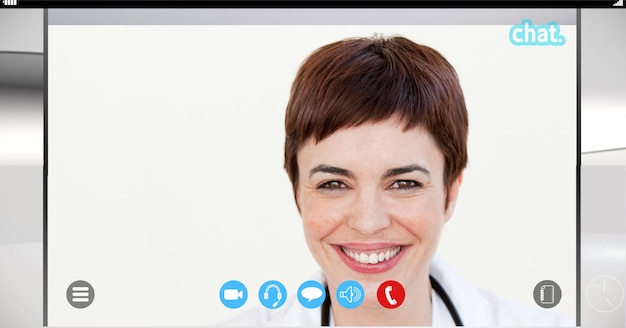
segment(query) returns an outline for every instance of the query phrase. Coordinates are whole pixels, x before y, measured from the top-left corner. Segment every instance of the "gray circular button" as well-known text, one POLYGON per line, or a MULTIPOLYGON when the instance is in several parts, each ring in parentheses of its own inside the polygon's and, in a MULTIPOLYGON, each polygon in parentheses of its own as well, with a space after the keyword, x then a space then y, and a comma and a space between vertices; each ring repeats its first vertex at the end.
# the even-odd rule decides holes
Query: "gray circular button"
POLYGON ((562 294, 559 285, 553 281, 549 280, 545 280, 538 283, 535 287, 533 292, 533 296, 536 304, 543 308, 551 308, 555 306, 560 302, 562 294))
POLYGON ((93 287, 87 281, 79 280, 72 283, 68 288, 66 294, 67 299, 70 304, 71 305, 76 308, 85 308, 89 306, 94 301, 95 293, 93 287))

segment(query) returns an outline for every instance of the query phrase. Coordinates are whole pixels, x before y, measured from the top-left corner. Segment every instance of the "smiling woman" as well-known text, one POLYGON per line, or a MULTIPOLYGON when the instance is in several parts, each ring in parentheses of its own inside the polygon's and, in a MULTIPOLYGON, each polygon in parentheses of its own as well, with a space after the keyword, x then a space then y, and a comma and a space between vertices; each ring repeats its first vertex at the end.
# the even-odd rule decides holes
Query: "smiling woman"
POLYGON ((365 297, 362 305, 358 309, 333 308, 335 323, 349 325, 430 325, 432 320, 430 304, 429 263, 434 254, 443 225, 451 216, 461 180, 459 176, 449 188, 447 205, 443 176, 444 159, 430 134, 416 127, 404 132, 397 117, 376 123, 365 123, 359 126, 341 129, 317 143, 311 140, 304 145, 298 155, 300 175, 296 196, 303 222, 307 243, 313 255, 324 271, 332 299, 338 286, 345 280, 354 279, 364 286, 365 297), (402 309, 407 309, 406 316, 399 316, 400 311, 392 313, 380 306, 376 294, 377 287, 386 280, 395 280, 404 286, 407 292, 402 309))
POLYGON ((527 309, 503 300, 491 293, 473 288, 437 258, 435 254, 443 227, 453 214, 467 160, 468 115, 463 94, 454 68, 439 52, 399 36, 388 38, 358 38, 342 40, 322 47, 305 59, 295 78, 286 112, 285 168, 290 178, 309 249, 322 270, 318 278, 327 288, 326 300, 320 309, 307 309, 294 303, 279 309, 242 316, 238 322, 256 325, 361 325, 446 326, 467 324, 475 326, 524 325, 554 326, 562 319, 550 313, 527 309))
POLYGON ((362 284, 365 296, 362 305, 354 310, 335 305, 332 309, 334 323, 340 325, 432 325, 431 289, 429 281, 429 264, 434 254, 443 225, 451 216, 461 180, 461 173, 467 162, 466 144, 468 121, 463 95, 453 67, 436 51, 401 37, 386 39, 351 39, 337 42, 321 48, 310 56, 302 66, 294 82, 286 116, 285 166, 291 179, 309 248, 326 276, 332 304, 338 304, 335 291, 344 280, 352 279, 362 284), (380 306, 376 294, 379 284, 389 280, 398 281, 406 289, 404 305, 392 312, 380 306))

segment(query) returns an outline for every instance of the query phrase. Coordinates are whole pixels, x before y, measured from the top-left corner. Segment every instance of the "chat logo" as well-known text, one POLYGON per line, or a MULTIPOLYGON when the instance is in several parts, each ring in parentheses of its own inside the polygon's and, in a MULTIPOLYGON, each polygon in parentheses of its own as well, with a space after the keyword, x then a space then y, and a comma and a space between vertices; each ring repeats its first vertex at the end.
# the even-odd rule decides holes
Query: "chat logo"
POLYGON ((509 39, 512 44, 518 46, 562 46, 565 44, 566 40, 564 36, 560 34, 560 26, 555 22, 550 22, 545 25, 534 25, 530 19, 523 19, 521 24, 512 26, 509 31, 509 39))
POLYGON ((326 297, 325 287, 320 283, 314 280, 310 280, 301 284, 298 290, 298 299, 301 305, 307 308, 312 309, 316 308, 322 305, 326 297))

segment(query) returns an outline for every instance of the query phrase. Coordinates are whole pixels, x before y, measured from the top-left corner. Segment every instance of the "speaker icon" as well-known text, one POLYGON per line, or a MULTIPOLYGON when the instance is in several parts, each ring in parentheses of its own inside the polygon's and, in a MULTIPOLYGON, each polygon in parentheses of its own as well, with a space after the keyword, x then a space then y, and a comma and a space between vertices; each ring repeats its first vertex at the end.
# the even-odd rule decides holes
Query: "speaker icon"
POLYGON ((340 291, 340 295, 339 297, 344 299, 348 302, 351 303, 355 303, 359 301, 361 299, 362 295, 361 291, 357 288, 352 286, 348 286, 344 291, 340 291))
POLYGON ((337 299, 340 304, 341 305, 346 308, 355 308, 359 306, 363 301, 364 291, 362 286, 357 282, 352 280, 348 280, 340 284, 337 290, 337 299))

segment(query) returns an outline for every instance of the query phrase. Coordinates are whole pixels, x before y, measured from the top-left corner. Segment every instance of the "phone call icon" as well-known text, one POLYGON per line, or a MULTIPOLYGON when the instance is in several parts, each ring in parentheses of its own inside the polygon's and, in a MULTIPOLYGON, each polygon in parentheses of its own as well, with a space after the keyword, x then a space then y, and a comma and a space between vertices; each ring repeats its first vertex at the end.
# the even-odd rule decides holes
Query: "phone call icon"
POLYGON ((385 287, 385 295, 387 302, 391 305, 396 305, 398 301, 391 297, 391 292, 393 288, 391 285, 385 287))
POLYGON ((377 293, 377 297, 379 302, 383 307, 388 308, 396 308, 400 306, 403 302, 405 298, 405 291, 403 287, 399 282, 392 280, 388 280, 379 285, 377 293))

